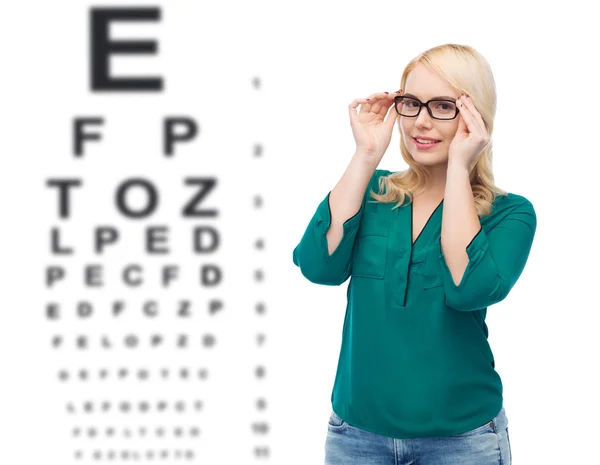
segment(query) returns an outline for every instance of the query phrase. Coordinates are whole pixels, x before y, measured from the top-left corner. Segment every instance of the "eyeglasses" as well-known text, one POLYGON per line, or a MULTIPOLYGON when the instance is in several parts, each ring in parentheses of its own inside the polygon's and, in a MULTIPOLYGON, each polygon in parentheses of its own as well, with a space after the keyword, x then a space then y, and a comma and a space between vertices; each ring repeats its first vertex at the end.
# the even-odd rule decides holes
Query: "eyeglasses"
POLYGON ((415 98, 400 96, 395 96, 395 109, 399 115, 407 117, 417 117, 420 113, 422 107, 426 106, 428 112, 432 118, 440 120, 453 120, 458 114, 459 110, 455 101, 449 100, 430 100, 424 103, 415 98))

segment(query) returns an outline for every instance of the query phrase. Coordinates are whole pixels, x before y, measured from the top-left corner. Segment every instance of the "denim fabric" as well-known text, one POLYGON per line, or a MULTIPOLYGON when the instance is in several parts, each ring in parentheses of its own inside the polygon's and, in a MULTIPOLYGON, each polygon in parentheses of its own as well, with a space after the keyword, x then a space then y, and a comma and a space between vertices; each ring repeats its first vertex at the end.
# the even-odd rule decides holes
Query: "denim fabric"
POLYGON ((508 420, 503 407, 496 417, 489 422, 465 433, 451 436, 422 438, 398 439, 369 432, 350 425, 332 411, 330 415, 325 450, 325 465, 472 465, 511 465, 512 457, 508 429, 508 420))

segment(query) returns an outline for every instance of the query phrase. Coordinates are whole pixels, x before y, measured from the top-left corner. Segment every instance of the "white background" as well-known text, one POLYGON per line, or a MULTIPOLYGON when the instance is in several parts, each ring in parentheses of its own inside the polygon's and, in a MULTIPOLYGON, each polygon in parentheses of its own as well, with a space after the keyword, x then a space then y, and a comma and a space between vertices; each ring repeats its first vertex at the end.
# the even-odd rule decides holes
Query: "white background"
MULTIPOLYGON (((41 1, 13 2, 0 17, 2 117, 2 183, 0 354, 3 367, 0 382, 0 464, 74 463, 71 451, 132 444, 70 437, 74 419, 63 409, 67 400, 98 399, 106 388, 118 399, 202 398, 207 411, 188 419, 203 430, 199 440, 163 440, 166 448, 194 446, 198 464, 253 463, 252 447, 268 444, 273 464, 323 464, 330 399, 340 347, 347 282, 337 288, 309 283, 292 262, 292 254, 319 202, 337 183, 355 150, 347 108, 353 99, 384 91, 397 91, 404 66, 422 50, 445 43, 467 44, 480 51, 492 65, 499 102, 494 131, 494 172, 497 186, 530 199, 537 213, 537 232, 527 266, 508 298, 488 310, 489 341, 502 379, 514 464, 592 463, 596 458, 596 419, 598 415, 598 276, 597 161, 598 157, 597 50, 600 41, 591 2, 330 2, 111 2, 41 1), (211 380, 195 385, 155 383, 140 391, 140 383, 60 385, 55 374, 60 367, 97 366, 111 358, 97 349, 87 357, 50 350, 49 335, 159 331, 168 336, 183 330, 214 333, 218 341, 214 351, 157 351, 171 365, 208 365, 211 380), (166 89, 160 94, 91 93, 88 85, 89 11, 90 6, 161 6, 160 23, 125 24, 111 29, 112 38, 158 39, 158 56, 113 59, 113 75, 162 75, 166 89), (173 263, 192 273, 201 261, 189 252, 190 228, 178 213, 191 191, 182 185, 185 176, 216 176, 220 185, 203 207, 219 209, 218 227, 224 243, 216 258, 227 276, 219 290, 205 293, 188 275, 173 291, 156 290, 154 264, 173 263), (106 313, 86 325, 68 312, 56 326, 44 318, 44 305, 53 298, 66 304, 85 297, 99 303, 120 297, 131 303, 155 297, 171 304, 182 296, 198 303, 194 319, 186 324, 170 313, 151 323, 132 313, 118 326, 106 313), (161 209, 152 219, 137 222, 121 218, 113 208, 114 185, 130 176, 145 176, 160 185, 161 209), (44 268, 56 260, 49 252, 50 228, 60 224, 77 254, 65 261, 72 280, 54 293, 44 287, 44 268), (161 156, 161 118, 171 115, 193 116, 201 129, 195 142, 179 148, 174 161, 161 156), (73 158, 71 126, 74 116, 104 116, 103 142, 90 144, 85 159, 73 158), (57 219, 56 195, 44 187, 47 177, 80 177, 84 183, 69 221, 57 219), (172 223, 171 256, 155 259, 143 255, 143 226, 172 223), (103 257, 91 250, 93 225, 114 225, 122 232, 123 245, 103 257), (148 272, 148 283, 138 291, 128 291, 118 283, 118 265, 139 261, 148 272), (86 290, 81 284, 81 264, 101 262, 108 268, 106 290, 86 290), (211 319, 203 305, 213 295, 224 297, 225 310, 211 319), (253 433, 250 423, 266 419, 271 430, 264 436, 253 433), (266 316, 256 316, 252 305, 263 298, 267 304, 266 316), (263 381, 254 377, 253 367, 262 363, 268 368, 263 381), (268 401, 267 409, 259 413, 253 402, 262 394, 268 401), (253 338, 262 329, 267 335, 266 345, 257 348, 253 338), (265 144, 262 158, 251 156, 254 143, 265 144), (265 271, 264 283, 252 280, 255 268, 265 271), (256 237, 265 237, 265 251, 252 247, 256 237), (255 193, 265 198, 261 210, 252 206, 255 193), (256 75, 263 81, 258 90, 251 83, 256 75)), ((396 129, 379 169, 404 169, 396 129)), ((149 351, 140 351, 119 362, 133 368, 153 361, 149 351)), ((170 416, 155 417, 165 426, 170 416)))

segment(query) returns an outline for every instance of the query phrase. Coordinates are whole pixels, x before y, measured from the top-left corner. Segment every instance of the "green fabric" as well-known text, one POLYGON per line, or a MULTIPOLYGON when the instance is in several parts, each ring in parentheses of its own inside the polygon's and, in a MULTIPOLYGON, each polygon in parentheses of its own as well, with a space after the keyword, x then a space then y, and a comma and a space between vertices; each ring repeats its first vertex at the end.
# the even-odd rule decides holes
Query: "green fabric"
POLYGON ((378 203, 368 195, 371 188, 378 193, 378 178, 393 173, 387 170, 376 170, 367 189, 359 212, 345 222, 343 239, 329 257, 326 236, 331 220, 329 193, 317 208, 293 254, 293 262, 310 282, 325 285, 340 285, 350 278, 347 290, 347 302, 337 372, 331 396, 333 410, 351 425, 375 433, 397 438, 449 436, 472 430, 488 422, 499 413, 503 405, 502 384, 488 341, 488 329, 485 322, 487 307, 504 299, 515 284, 526 264, 536 229, 536 214, 530 201, 519 195, 498 196, 492 205, 492 212, 480 220, 481 229, 466 248, 469 262, 459 286, 455 285, 440 246, 443 200, 412 245, 412 205, 406 198, 402 207, 392 210, 393 204, 378 203))

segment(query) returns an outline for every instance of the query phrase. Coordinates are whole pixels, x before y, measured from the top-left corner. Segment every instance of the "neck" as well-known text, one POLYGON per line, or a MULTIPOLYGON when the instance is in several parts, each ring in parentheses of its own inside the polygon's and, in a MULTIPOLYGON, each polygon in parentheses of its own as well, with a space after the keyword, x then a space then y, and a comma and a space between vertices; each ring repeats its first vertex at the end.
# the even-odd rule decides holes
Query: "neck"
POLYGON ((421 191, 415 193, 415 197, 431 200, 439 199, 439 202, 445 196, 445 192, 447 169, 447 164, 439 165, 428 167, 429 178, 426 185, 423 187, 421 191))

